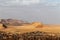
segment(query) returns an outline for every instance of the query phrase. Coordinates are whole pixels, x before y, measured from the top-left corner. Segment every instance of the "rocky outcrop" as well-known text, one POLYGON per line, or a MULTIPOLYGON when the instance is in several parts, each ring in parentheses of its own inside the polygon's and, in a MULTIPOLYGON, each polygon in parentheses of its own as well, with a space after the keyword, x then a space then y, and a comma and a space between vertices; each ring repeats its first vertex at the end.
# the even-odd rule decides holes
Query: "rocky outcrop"
POLYGON ((29 24, 29 23, 21 20, 11 19, 1 19, 0 22, 1 23, 5 25, 7 25, 18 26, 25 24, 29 24))
POLYGON ((60 40, 60 34, 56 33, 58 34, 54 33, 44 32, 38 31, 26 33, 20 34, 16 33, 12 34, 13 33, 7 33, 2 31, 2 33, 0 30, 0 40, 60 40))

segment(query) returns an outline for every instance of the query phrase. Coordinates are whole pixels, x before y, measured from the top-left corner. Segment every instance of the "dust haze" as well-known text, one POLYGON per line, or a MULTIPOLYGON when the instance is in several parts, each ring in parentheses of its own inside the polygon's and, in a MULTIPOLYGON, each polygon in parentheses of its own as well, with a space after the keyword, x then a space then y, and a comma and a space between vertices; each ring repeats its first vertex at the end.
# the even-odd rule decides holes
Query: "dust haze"
POLYGON ((11 1, 5 0, 2 1, 0 0, 0 18, 14 18, 14 19, 22 19, 22 20, 26 20, 26 21, 33 22, 34 21, 42 22, 46 24, 60 24, 60 6, 59 5, 60 5, 60 2, 57 1, 57 2, 56 1, 53 1, 51 0, 51 2, 48 1, 47 0, 38 0, 37 2, 34 0, 33 1, 30 0, 30 1, 24 0, 25 2, 24 6, 23 3, 21 2, 21 0, 20 0, 20 2, 16 0, 16 1, 14 0, 13 1, 15 1, 15 3, 12 2, 12 0, 11 1), (16 3, 19 2, 20 4, 16 3), (10 2, 9 4, 8 2, 10 2), (17 1, 17 2, 16 1, 17 1), (20 2, 21 2, 21 3, 20 2), (28 4, 28 5, 27 5, 28 4))

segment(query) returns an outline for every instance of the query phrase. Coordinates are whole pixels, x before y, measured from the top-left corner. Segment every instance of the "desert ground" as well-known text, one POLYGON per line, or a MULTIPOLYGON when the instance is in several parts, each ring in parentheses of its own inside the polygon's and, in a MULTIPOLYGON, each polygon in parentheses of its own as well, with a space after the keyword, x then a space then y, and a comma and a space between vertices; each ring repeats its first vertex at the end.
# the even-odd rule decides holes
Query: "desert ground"
POLYGON ((47 32, 56 33, 60 33, 60 25, 47 25, 49 24, 44 25, 41 27, 36 27, 31 25, 19 26, 11 26, 7 28, 3 28, 1 24, 0 25, 0 31, 11 32, 13 33, 17 31, 17 32, 22 33, 29 32, 38 31, 47 32))

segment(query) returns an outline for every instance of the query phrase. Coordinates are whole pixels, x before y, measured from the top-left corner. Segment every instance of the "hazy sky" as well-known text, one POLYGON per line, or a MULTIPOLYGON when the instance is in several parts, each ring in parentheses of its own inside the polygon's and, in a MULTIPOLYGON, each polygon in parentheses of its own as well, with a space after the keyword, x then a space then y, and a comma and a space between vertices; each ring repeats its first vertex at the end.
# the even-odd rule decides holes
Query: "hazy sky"
POLYGON ((32 22, 33 21, 39 21, 40 23, 40 21, 46 24, 60 24, 60 0, 0 0, 0 18, 13 18, 20 19, 32 22))
POLYGON ((38 3, 50 6, 53 6, 60 5, 60 0, 0 0, 0 5, 2 6, 6 6, 19 5, 27 5, 38 4, 38 3))

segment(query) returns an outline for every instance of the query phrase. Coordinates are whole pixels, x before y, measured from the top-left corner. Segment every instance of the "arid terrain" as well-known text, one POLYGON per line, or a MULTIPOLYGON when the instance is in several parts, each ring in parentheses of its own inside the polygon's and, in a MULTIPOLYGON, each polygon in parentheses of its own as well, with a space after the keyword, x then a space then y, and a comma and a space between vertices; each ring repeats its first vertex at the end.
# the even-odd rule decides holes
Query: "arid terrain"
POLYGON ((50 25, 46 24, 48 25, 44 25, 41 27, 36 27, 32 25, 28 25, 20 26, 10 26, 7 28, 2 27, 2 25, 0 25, 0 28, 2 31, 11 32, 19 31, 20 33, 29 32, 38 31, 49 32, 56 33, 60 33, 60 25, 50 25))
POLYGON ((20 20, 12 19, 2 19, 0 22, 0 40, 60 40, 60 25, 56 25, 48 24, 44 24, 40 22, 33 22, 31 23, 20 20), (8 37, 7 38, 7 36, 8 36, 8 37))

